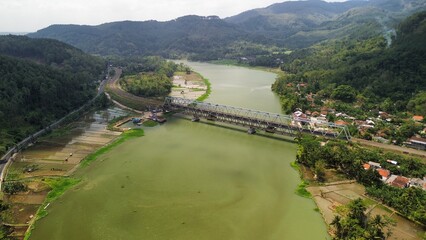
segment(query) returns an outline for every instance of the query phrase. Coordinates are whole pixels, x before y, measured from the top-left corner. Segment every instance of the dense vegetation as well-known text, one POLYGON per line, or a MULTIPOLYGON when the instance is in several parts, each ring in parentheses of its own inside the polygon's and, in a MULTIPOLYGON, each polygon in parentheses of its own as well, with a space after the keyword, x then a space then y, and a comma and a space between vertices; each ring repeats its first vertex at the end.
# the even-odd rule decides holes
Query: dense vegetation
POLYGON ((389 170, 396 175, 402 175, 406 177, 412 177, 423 178, 426 174, 426 166, 420 160, 391 153, 382 153, 377 150, 371 150, 346 143, 335 141, 329 141, 326 145, 322 146, 317 138, 310 136, 300 138, 298 144, 297 161, 311 168, 321 175, 325 168, 331 168, 336 169, 344 174, 351 179, 355 179, 367 187, 367 192, 372 196, 381 200, 389 206, 394 208, 409 218, 420 222, 426 225, 426 191, 412 188, 398 189, 385 185, 380 179, 380 175, 374 169, 364 170, 361 164, 371 161, 378 162, 384 168, 389 170), (388 158, 398 162, 399 166, 394 165, 387 162, 388 158))
POLYGON ((136 75, 128 76, 122 79, 120 83, 123 88, 127 91, 135 95, 145 97, 155 97, 164 96, 168 95, 171 91, 172 85, 171 79, 165 75, 152 72, 153 73, 141 73, 136 75))
POLYGON ((338 215, 334 218, 331 224, 334 227, 335 233, 334 239, 338 240, 353 239, 361 240, 374 239, 386 239, 392 234, 388 229, 392 223, 391 220, 381 215, 376 215, 373 217, 368 216, 366 213, 367 208, 365 203, 359 198, 352 201, 344 208, 339 210, 342 217, 338 215))
POLYGON ((111 23, 95 26, 55 25, 29 35, 32 37, 45 37, 57 39, 73 45, 88 52, 106 55, 144 56, 159 55, 170 57, 184 56, 188 54, 199 59, 216 59, 223 53, 222 46, 227 45, 237 40, 245 38, 247 34, 234 26, 216 17, 185 16, 172 21, 164 22, 151 21, 141 22, 130 22, 130 21, 111 23))
POLYGON ((174 62, 168 61, 160 57, 151 56, 147 57, 140 57, 120 58, 116 57, 109 59, 112 64, 121 66, 123 70, 123 77, 120 81, 121 87, 128 92, 141 97, 164 97, 170 93, 172 86, 172 77, 177 70, 186 70, 186 66, 175 64, 174 62))
POLYGON ((12 231, 13 230, 9 227, 4 226, 2 223, 3 223, 3 219, 4 217, 2 213, 4 213, 9 207, 9 205, 0 200, 0 239, 3 240, 8 240, 13 239, 12 237, 8 237, 8 236, 12 231))
POLYGON ((87 52, 105 55, 124 55, 129 56, 146 55, 160 55, 167 58, 180 58, 185 57, 195 60, 214 60, 226 58, 238 59, 244 57, 250 62, 257 62, 256 64, 267 65, 281 63, 275 60, 281 57, 287 48, 296 48, 307 47, 324 40, 348 37, 352 39, 364 39, 376 34, 386 32, 393 24, 414 11, 426 8, 426 3, 421 0, 372 0, 368 1, 352 1, 331 3, 322 1, 288 1, 261 9, 251 10, 235 16, 223 19, 213 16, 206 17, 188 16, 165 22, 152 21, 138 22, 127 21, 108 23, 96 26, 60 25, 54 25, 29 35, 33 37, 40 37, 51 38, 66 42, 87 52))
POLYGON ((319 109, 323 104, 320 100, 328 99, 335 100, 331 106, 338 111, 343 111, 353 115, 362 114, 372 109, 377 109, 392 113, 409 110, 416 114, 424 113, 425 94, 420 91, 426 90, 426 46, 422 43, 426 42, 426 12, 421 12, 410 17, 399 25, 396 38, 390 47, 387 46, 385 39, 380 36, 360 41, 349 39, 323 43, 304 50, 296 51, 288 55, 282 68, 286 73, 275 82, 273 89, 282 96, 284 111, 289 112, 296 108, 309 109, 319 109), (313 103, 306 101, 306 95, 310 93, 316 94, 317 101, 313 103), (309 85, 300 90, 300 95, 295 94, 295 88, 300 82, 309 85))
POLYGON ((11 146, 23 138, 76 108, 95 96, 97 81, 105 67, 104 62, 97 58, 90 56, 75 48, 55 40, 36 39, 20 36, 1 36, 0 41, 0 156, 11 146))
POLYGON ((166 61, 163 57, 153 56, 144 57, 140 56, 132 57, 122 57, 114 56, 107 58, 109 62, 113 65, 121 67, 123 71, 122 76, 134 75, 140 73, 146 73, 153 72, 164 75, 168 77, 172 77, 177 68, 183 67, 183 65, 176 64, 171 61, 166 61))

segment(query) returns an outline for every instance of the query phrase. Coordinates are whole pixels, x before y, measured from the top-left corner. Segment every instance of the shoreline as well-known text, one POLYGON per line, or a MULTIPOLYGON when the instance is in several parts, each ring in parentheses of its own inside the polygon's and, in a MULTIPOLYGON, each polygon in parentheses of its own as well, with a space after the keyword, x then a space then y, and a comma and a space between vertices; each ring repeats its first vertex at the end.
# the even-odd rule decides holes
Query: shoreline
POLYGON ((201 96, 196 99, 198 101, 203 101, 207 99, 210 95, 212 90, 211 89, 211 84, 209 80, 199 73, 196 73, 200 75, 207 87, 207 89, 205 93, 201 96))
POLYGON ((254 70, 258 70, 268 72, 274 73, 278 75, 283 73, 283 72, 279 67, 275 68, 266 67, 258 66, 251 66, 247 64, 240 64, 231 60, 215 60, 211 61, 207 61, 207 63, 209 63, 219 65, 231 66, 242 67, 254 70))

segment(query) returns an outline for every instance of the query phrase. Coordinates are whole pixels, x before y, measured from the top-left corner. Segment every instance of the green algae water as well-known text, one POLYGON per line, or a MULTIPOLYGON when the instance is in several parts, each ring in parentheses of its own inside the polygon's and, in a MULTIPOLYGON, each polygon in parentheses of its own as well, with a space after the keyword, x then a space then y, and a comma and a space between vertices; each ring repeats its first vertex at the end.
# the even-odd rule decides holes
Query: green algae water
MULTIPOLYGON (((128 141, 102 156, 88 167, 80 170, 76 175, 83 179, 82 183, 49 206, 49 215, 36 224, 31 239, 79 240, 84 239, 215 239, 219 240, 230 239, 327 239, 326 228, 319 213, 314 211, 315 206, 312 200, 297 196, 294 191, 300 182, 297 172, 290 167, 290 162, 294 161, 296 149, 295 144, 254 135, 249 135, 244 132, 181 119, 170 119, 165 125, 145 129, 145 136, 128 141)), ((212 85, 212 94, 206 101, 273 112, 280 112, 279 100, 269 89, 275 78, 274 74, 245 68, 198 63, 188 63, 193 69, 209 79, 212 85)))

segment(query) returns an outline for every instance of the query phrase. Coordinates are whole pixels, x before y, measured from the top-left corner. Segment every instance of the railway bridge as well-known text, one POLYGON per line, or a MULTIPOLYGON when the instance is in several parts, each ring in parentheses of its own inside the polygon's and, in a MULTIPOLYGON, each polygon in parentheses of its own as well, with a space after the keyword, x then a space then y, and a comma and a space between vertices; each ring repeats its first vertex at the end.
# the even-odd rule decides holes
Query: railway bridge
POLYGON ((349 132, 346 126, 337 125, 330 122, 314 120, 310 119, 293 117, 289 115, 278 114, 230 106, 198 101, 176 97, 166 97, 164 104, 165 110, 179 111, 186 115, 192 116, 192 121, 198 121, 202 118, 213 121, 217 121, 235 125, 243 126, 248 128, 248 133, 252 134, 260 130, 268 132, 291 136, 295 137, 300 133, 324 136, 328 138, 339 138, 345 140, 350 141, 351 137, 349 132))

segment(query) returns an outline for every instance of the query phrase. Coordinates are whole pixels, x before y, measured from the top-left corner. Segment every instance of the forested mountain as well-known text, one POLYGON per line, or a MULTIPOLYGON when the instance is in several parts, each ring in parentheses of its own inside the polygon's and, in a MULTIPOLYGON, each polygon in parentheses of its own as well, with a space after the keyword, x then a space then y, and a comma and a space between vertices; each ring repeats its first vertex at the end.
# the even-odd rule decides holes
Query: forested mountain
POLYGON ((333 2, 327 2, 316 0, 308 1, 293 1, 274 4, 265 8, 251 10, 232 17, 226 18, 225 21, 236 24, 246 31, 258 34, 262 34, 272 38, 275 43, 292 48, 306 47, 323 40, 343 37, 362 38, 370 37, 375 34, 387 31, 400 20, 416 11, 426 8, 426 2, 421 0, 381 0, 359 1, 333 2))
POLYGON ((125 55, 129 56, 146 55, 165 55, 169 56, 186 54, 187 53, 210 55, 213 59, 222 54, 221 48, 235 41, 247 38, 248 34, 239 29, 235 25, 227 23, 217 17, 186 16, 167 22, 150 21, 140 22, 133 22, 129 21, 109 23, 96 26, 54 25, 29 35, 32 37, 41 37, 52 38, 69 43, 87 52, 105 55, 125 55))
MULTIPOLYGON (((338 111, 342 111, 355 115, 362 115, 372 109, 376 109, 393 113, 408 110, 415 114, 426 114, 426 95, 421 91, 426 91, 426 30, 426 10, 409 17, 398 26, 396 32, 396 37, 390 46, 381 36, 362 40, 347 39, 332 41, 316 45, 311 48, 295 51, 288 55, 282 67, 286 74, 278 79, 273 86, 274 90, 284 97, 284 107, 286 111, 290 111, 297 107, 304 109, 312 108, 312 104, 306 100, 306 94, 316 95, 318 99, 331 99, 336 100, 333 106, 338 111), (302 94, 297 96, 293 87, 300 83, 304 83, 308 86, 302 90, 302 94)), ((315 101, 316 108, 321 108, 321 101, 315 101)))
POLYGON ((7 35, 9 36, 0 36, 0 155, 10 146, 29 134, 48 124, 55 119, 59 118, 74 109, 79 107, 96 94, 96 83, 105 67, 104 61, 86 54, 80 50, 55 40, 33 39, 27 37, 7 35))
POLYGON ((266 8, 251 10, 235 16, 223 19, 213 16, 208 17, 188 16, 165 22, 152 21, 136 22, 128 21, 108 23, 96 26, 62 25, 54 25, 28 35, 37 38, 53 38, 75 46, 89 53, 105 55, 161 55, 165 57, 187 57, 197 60, 213 60, 223 58, 247 56, 252 57, 261 54, 277 52, 269 48, 274 46, 280 48, 298 48, 307 47, 324 40, 348 37, 362 39, 368 38, 379 33, 385 34, 398 22, 411 13, 426 8, 426 2, 422 0, 387 0, 353 1, 331 3, 317 0, 292 1, 275 4, 266 8))

